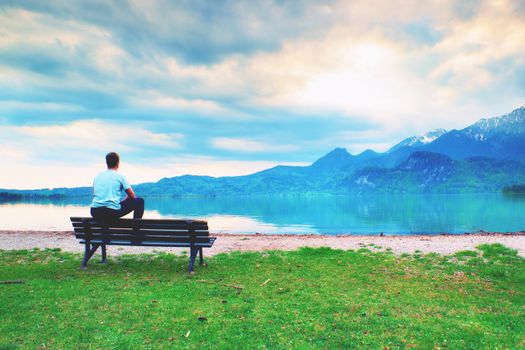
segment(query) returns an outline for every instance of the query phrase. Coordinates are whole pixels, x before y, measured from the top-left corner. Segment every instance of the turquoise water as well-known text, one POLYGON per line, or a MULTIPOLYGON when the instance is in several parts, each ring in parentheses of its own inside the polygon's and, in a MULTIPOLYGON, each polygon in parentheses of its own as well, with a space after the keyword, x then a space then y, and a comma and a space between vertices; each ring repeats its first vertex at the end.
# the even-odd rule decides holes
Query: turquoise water
MULTIPOLYGON (((196 197, 191 198, 167 197, 146 198, 146 218, 200 218, 208 221, 212 232, 239 233, 304 233, 327 234, 396 234, 437 233, 462 233, 482 230, 489 231, 518 231, 525 230, 525 197, 495 194, 413 195, 321 196, 296 197, 292 196, 274 197, 214 197, 210 198, 196 197)), ((75 199, 71 200, 0 203, 0 229, 70 230, 69 216, 89 216, 89 199, 75 199)))

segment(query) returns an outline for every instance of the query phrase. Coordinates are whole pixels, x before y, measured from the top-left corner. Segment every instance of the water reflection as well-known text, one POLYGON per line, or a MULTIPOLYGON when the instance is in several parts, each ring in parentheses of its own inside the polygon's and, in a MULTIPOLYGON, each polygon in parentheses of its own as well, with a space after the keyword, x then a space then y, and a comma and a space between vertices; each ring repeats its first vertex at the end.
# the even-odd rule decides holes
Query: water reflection
MULTIPOLYGON (((403 195, 329 196, 318 196, 296 197, 292 196, 244 197, 164 197, 146 198, 146 209, 145 217, 156 218, 201 218, 208 221, 213 232, 251 233, 315 233, 338 234, 343 233, 376 234, 380 232, 388 233, 437 233, 441 232, 460 233, 482 230, 491 231, 517 231, 525 229, 525 197, 495 194, 417 195, 403 195)), ((0 204, 0 229, 70 229, 68 217, 76 215, 83 216, 89 215, 89 198, 77 198, 76 199, 0 204)))

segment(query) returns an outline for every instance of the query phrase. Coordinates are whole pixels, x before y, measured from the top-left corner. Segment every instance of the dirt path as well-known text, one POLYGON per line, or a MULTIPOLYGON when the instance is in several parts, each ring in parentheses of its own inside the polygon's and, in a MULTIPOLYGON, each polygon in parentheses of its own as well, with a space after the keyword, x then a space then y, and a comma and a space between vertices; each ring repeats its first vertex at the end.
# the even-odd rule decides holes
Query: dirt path
MULTIPOLYGON (((333 236, 311 235, 246 235, 224 234, 211 234, 218 237, 213 248, 207 249, 206 256, 234 251, 294 250, 303 247, 330 247, 336 249, 356 249, 373 244, 384 249, 390 248, 395 254, 420 252, 425 253, 433 252, 446 255, 462 250, 474 250, 476 246, 486 243, 500 243, 506 246, 517 250, 521 256, 525 257, 525 233, 521 232, 514 233, 483 233, 456 235, 445 234, 441 235, 393 236, 354 236, 349 235, 333 236)), ((65 251, 82 253, 82 247, 70 232, 64 231, 0 231, 0 249, 5 250, 13 249, 52 248, 60 248, 65 251)), ((155 250, 169 252, 178 252, 188 249, 171 248, 122 247, 108 247, 108 255, 151 253, 155 250)))

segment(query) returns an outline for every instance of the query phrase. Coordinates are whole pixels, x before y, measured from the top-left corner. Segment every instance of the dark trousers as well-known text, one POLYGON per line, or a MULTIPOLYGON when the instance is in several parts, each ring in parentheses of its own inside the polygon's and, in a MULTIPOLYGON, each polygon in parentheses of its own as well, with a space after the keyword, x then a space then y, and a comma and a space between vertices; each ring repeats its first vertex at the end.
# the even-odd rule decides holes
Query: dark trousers
POLYGON ((118 210, 111 209, 106 207, 91 208, 91 213, 92 217, 98 220, 105 221, 114 220, 124 216, 133 211, 133 218, 138 219, 142 218, 144 211, 144 198, 137 198, 133 199, 128 197, 120 203, 122 208, 118 210))

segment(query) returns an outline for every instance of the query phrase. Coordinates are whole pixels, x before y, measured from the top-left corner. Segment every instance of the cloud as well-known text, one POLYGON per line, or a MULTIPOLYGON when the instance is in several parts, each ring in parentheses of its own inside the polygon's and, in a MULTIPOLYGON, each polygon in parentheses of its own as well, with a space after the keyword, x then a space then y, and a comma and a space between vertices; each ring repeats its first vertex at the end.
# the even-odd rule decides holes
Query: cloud
POLYGON ((410 0, 402 4, 384 0, 363 2, 335 1, 213 1, 169 2, 164 0, 119 2, 96 0, 87 2, 55 1, 7 1, 0 5, 0 144, 3 154, 18 150, 18 159, 29 159, 37 164, 77 165, 87 160, 95 162, 109 149, 122 150, 131 162, 190 156, 203 160, 210 156, 216 161, 265 162, 310 162, 337 146, 345 146, 355 154, 366 148, 385 149, 406 137, 437 128, 462 128, 482 117, 503 114, 524 103, 525 92, 523 43, 525 39, 525 7, 518 1, 422 1, 410 0))
POLYGON ((109 30, 117 43, 135 56, 147 56, 149 52, 158 52, 164 55, 177 56, 185 62, 209 64, 237 54, 250 54, 255 52, 277 50, 284 39, 297 37, 306 34, 315 35, 322 31, 329 23, 333 14, 329 5, 335 1, 326 1, 320 4, 316 1, 266 1, 262 2, 225 0, 209 2, 202 1, 184 2, 176 2, 164 0, 154 0, 148 1, 134 0, 125 2, 98 0, 74 3, 59 0, 51 2, 27 1, 22 3, 14 1, 4 1, 5 4, 15 8, 22 7, 30 11, 46 14, 65 22, 72 21, 91 24, 99 28, 109 30))
POLYGON ((211 157, 193 156, 183 156, 179 157, 169 157, 161 160, 162 167, 158 167, 155 171, 151 165, 143 166, 132 164, 126 165, 126 168, 134 179, 144 179, 144 174, 148 174, 150 181, 155 181, 163 177, 170 177, 190 174, 195 175, 205 175, 217 177, 224 176, 234 176, 247 175, 280 165, 301 166, 309 165, 309 163, 303 162, 286 162, 264 161, 248 161, 226 160, 211 157))
POLYGON ((224 138, 215 138, 211 141, 212 145, 216 148, 235 152, 240 153, 247 153, 270 152, 289 152, 294 151, 298 149, 298 147, 293 145, 285 145, 281 144, 277 145, 266 144, 262 142, 247 139, 229 138, 224 138))
POLYGON ((499 2, 485 2, 476 16, 469 21, 457 23, 450 31, 449 35, 437 44, 434 50, 437 53, 441 53, 444 58, 430 73, 430 78, 434 80, 446 80, 451 84, 458 85, 468 91, 480 88, 494 83, 499 79, 490 68, 496 66, 504 67, 508 72, 525 63, 523 59, 523 42, 525 42, 525 21, 523 15, 517 15, 510 2, 501 1, 499 2))
POLYGON ((102 155, 112 150, 123 153, 156 155, 161 154, 168 154, 175 149, 180 148, 183 135, 172 133, 155 133, 144 129, 139 126, 114 124, 96 120, 80 120, 63 125, 41 126, 0 126, 0 146, 15 149, 29 157, 35 163, 64 162, 75 164, 94 161, 102 155))
POLYGON ((410 9, 403 9, 381 2, 373 2, 381 11, 369 11, 375 6, 344 2, 343 6, 350 15, 346 23, 338 23, 323 37, 285 43, 280 51, 252 57, 252 66, 263 70, 258 76, 263 78, 256 85, 270 94, 253 96, 255 103, 268 108, 276 106, 290 108, 303 113, 325 111, 351 118, 366 118, 389 128, 397 125, 400 130, 415 123, 420 123, 420 130, 437 127, 436 120, 442 123, 442 127, 458 127, 473 121, 481 115, 497 115, 515 107, 515 103, 524 97, 521 91, 504 87, 517 81, 517 74, 524 63, 522 44, 525 33, 524 13, 516 12, 511 2, 501 2, 495 7, 492 2, 484 2, 471 16, 464 18, 453 13, 453 1, 443 8, 418 2, 410 9), (427 31, 436 32, 431 38, 420 37, 415 42, 392 34, 416 21, 419 26, 423 18, 427 20, 427 31), (483 100, 487 97, 495 98, 490 104, 483 100), (496 75, 493 71, 494 66, 501 69, 496 75), (501 88, 505 89, 505 98, 501 98, 501 88), (273 90, 265 89, 265 84, 270 85, 273 90))
MULTIPOLYGON (((506 66, 505 77, 521 84, 513 75, 523 63, 519 60, 523 35, 523 11, 512 2, 412 2, 407 6, 398 6, 388 2, 351 3, 345 2, 269 2, 254 5, 246 2, 225 2, 203 5, 197 2, 189 6, 169 5, 163 1, 143 2, 135 1, 123 10, 111 2, 99 4, 99 13, 82 4, 55 2, 51 4, 25 3, 26 10, 9 8, 5 29, 8 34, 4 46, 8 48, 4 63, 53 76, 54 69, 70 76, 71 86, 53 86, 50 95, 37 95, 37 99, 60 98, 62 103, 83 105, 90 109, 124 108, 149 102, 198 112, 207 109, 208 114, 242 114, 245 109, 287 109, 297 114, 325 113, 357 119, 365 117, 382 123, 398 124, 401 129, 428 109, 434 111, 423 118, 439 117, 454 120, 467 114, 474 116, 486 110, 486 106, 476 108, 472 103, 464 104, 466 99, 479 100, 481 95, 490 94, 482 87, 492 83, 503 84, 492 71, 497 67, 506 66), (209 31, 203 18, 211 19, 221 30, 209 31), (157 101, 143 96, 144 90, 160 96, 157 101), (28 38, 30 53, 19 44, 28 38), (276 43, 267 46, 261 40, 268 37, 276 43), (203 49, 193 50, 191 45, 202 45, 203 49), (236 49, 228 46, 227 42, 235 43, 236 49), (193 40, 195 33, 199 33, 199 40, 193 40), (278 30, 280 35, 267 35, 278 30), (35 58, 43 62, 30 63, 35 58), (144 44, 138 53, 139 42, 144 44)), ((491 108, 488 114, 503 112, 503 105, 491 108)), ((523 96, 514 93, 508 99, 516 100, 523 96)), ((31 79, 25 85, 35 85, 31 79)))
POLYGON ((83 109, 77 105, 47 102, 26 102, 14 100, 5 100, 0 102, 0 109, 6 112, 23 113, 27 113, 33 111, 43 111, 57 113, 66 113, 77 112, 83 109))
POLYGON ((378 129, 355 131, 342 131, 333 136, 340 141, 340 146, 346 148, 352 154, 357 154, 365 150, 370 149, 379 152, 384 152, 391 148, 393 145, 390 140, 396 139, 400 142, 403 138, 403 134, 399 132, 396 128, 389 129, 378 129))
MULTIPOLYGON (((115 79, 109 85, 107 82, 118 76, 114 71, 108 72, 111 68, 126 66, 124 60, 118 60, 114 57, 125 54, 111 42, 110 34, 96 26, 75 21, 62 21, 52 16, 15 8, 8 8, 0 12, 1 23, 0 30, 0 68, 3 74, 0 75, 0 87, 5 93, 2 98, 8 100, 30 103, 74 105, 80 108, 97 110, 103 108, 122 106, 122 99, 119 95, 123 88, 115 88, 123 83, 115 79)), ((15 113, 19 118, 24 118, 15 113)))
POLYGON ((211 118, 222 118, 226 117, 231 118, 237 118, 246 119, 251 117, 248 114, 226 107, 215 101, 196 98, 197 99, 191 99, 174 97, 167 95, 163 95, 156 91, 143 91, 140 97, 132 97, 129 102, 131 106, 136 106, 145 110, 161 110, 179 112, 183 112, 207 116, 211 118))
POLYGON ((6 167, 6 162, 21 162, 29 158, 30 153, 28 151, 20 150, 20 149, 5 145, 0 145, 0 157, 4 163, 2 168, 6 167))
MULTIPOLYGON (((162 178, 188 174, 222 176, 246 175, 282 164, 298 166, 308 164, 301 162, 288 162, 280 163, 272 161, 229 161, 205 157, 157 158, 153 162, 145 160, 132 160, 122 156, 120 170, 132 184, 157 181, 162 178)), ((27 160, 23 161, 16 161, 3 158, 4 162, 0 182, 0 188, 13 188, 24 189, 91 186, 94 176, 105 169, 104 155, 100 154, 98 159, 93 159, 77 164, 40 162, 36 163, 27 160)), ((3 151, 0 147, 0 155, 3 151)))
POLYGON ((104 168, 104 155, 111 150, 121 153, 122 164, 121 169, 132 183, 156 181, 161 178, 187 174, 220 176, 235 175, 246 175, 281 164, 298 165, 305 165, 305 162, 282 162, 263 160, 228 160, 184 152, 179 155, 173 156, 182 148, 185 141, 184 135, 175 133, 152 132, 140 125, 126 124, 121 125, 97 120, 81 120, 61 125, 41 126, 22 126, 0 125, 0 156, 2 160, 2 176, 0 180, 0 188, 40 188, 70 186, 90 186, 93 176, 104 168))

